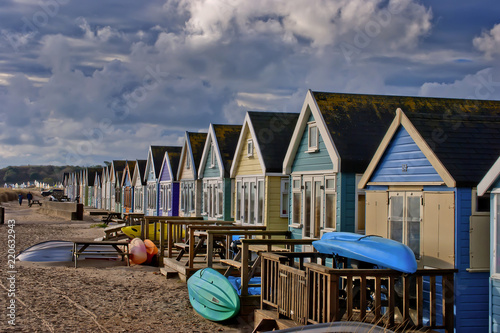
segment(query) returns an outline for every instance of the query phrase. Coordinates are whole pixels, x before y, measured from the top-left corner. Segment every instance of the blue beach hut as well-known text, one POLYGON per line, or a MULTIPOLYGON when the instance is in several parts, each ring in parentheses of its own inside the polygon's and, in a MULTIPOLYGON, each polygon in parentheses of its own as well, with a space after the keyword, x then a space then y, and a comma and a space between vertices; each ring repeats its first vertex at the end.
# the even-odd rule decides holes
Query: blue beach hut
POLYGON ((500 102, 487 101, 424 99, 425 103, 416 108, 408 104, 408 111, 401 105, 359 183, 359 188, 366 190, 366 234, 377 235, 399 241, 407 245, 413 250, 420 268, 457 268, 454 278, 455 327, 457 332, 484 332, 488 330, 488 299, 489 257, 481 254, 489 253, 489 210, 478 197, 476 187, 500 153, 500 102))
POLYGON ((483 257, 490 258, 489 310, 489 326, 490 332, 500 332, 500 316, 500 157, 486 174, 479 184, 477 188, 478 195, 484 199, 490 202, 489 229, 490 227, 490 248, 488 252, 480 253, 483 257))

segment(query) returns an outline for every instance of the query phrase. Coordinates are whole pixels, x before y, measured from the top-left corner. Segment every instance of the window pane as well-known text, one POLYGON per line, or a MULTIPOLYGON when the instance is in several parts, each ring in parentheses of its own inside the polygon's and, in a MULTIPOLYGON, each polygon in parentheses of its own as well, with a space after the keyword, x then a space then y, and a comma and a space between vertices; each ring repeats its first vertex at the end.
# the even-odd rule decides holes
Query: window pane
POLYGON ((317 127, 315 126, 310 126, 309 129, 309 147, 314 148, 312 147, 317 147, 317 127))
POLYGON ((288 192, 284 192, 282 196, 282 215, 288 215, 288 208, 289 200, 289 196, 288 192))
POLYGON ((407 245, 412 249, 417 259, 421 258, 420 257, 420 206, 421 200, 420 196, 411 196, 407 195, 407 220, 408 226, 406 231, 407 233, 406 237, 407 241, 407 245))
POLYGON ((262 181, 258 181, 258 219, 257 223, 262 224, 264 221, 263 222, 264 203, 264 182, 262 181))
POLYGON ((243 208, 243 222, 248 223, 248 210, 249 192, 249 184, 250 183, 246 182, 244 184, 244 189, 243 208))
POLYGON ((390 220, 390 238, 399 242, 403 242, 403 210, 404 196, 391 196, 390 201, 390 213, 391 211, 390 220))
POLYGON ((221 215, 223 214, 223 192, 222 183, 219 183, 218 196, 218 214, 221 215))
POLYGON ((321 216, 321 203, 322 199, 321 192, 321 182, 315 180, 314 185, 315 196, 314 205, 314 224, 313 228, 314 232, 314 237, 319 237, 320 230, 321 216))
POLYGON ((207 183, 204 183, 203 186, 203 213, 207 213, 208 197, 207 183))
POLYGON ((335 228, 335 218, 336 214, 335 209, 336 204, 335 199, 335 194, 326 194, 326 205, 325 224, 325 228, 335 228))
POLYGON ((249 217, 249 223, 254 224, 255 222, 255 189, 256 185, 255 182, 251 182, 249 183, 250 191, 250 198, 249 217))
POLYGON ((329 189, 335 189, 335 183, 334 179, 326 179, 326 188, 329 189))
POLYGON ((296 189, 300 189, 300 181, 299 179, 295 179, 294 181, 293 179, 293 188, 296 189))
POLYGON ((304 236, 306 237, 310 237, 311 207, 311 182, 305 182, 305 186, 304 211, 304 236))
POLYGON ((291 223, 300 224, 301 220, 301 193, 293 193, 293 214, 291 223))
POLYGON ((193 211, 195 210, 195 194, 194 187, 195 186, 191 185, 191 206, 190 210, 193 211))
POLYGON ((241 211, 240 213, 241 207, 241 199, 242 195, 241 182, 236 182, 236 213, 235 217, 237 221, 239 221, 241 217, 241 211))

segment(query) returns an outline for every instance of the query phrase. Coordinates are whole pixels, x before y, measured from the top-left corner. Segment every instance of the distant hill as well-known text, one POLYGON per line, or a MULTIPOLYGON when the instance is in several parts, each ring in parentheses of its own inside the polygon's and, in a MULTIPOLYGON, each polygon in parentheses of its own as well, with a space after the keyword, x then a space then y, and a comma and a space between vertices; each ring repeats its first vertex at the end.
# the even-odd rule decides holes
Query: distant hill
POLYGON ((40 182, 48 183, 50 185, 54 185, 54 184, 62 181, 63 175, 66 172, 70 173, 81 170, 83 167, 73 166, 54 166, 50 165, 46 166, 39 166, 30 165, 26 166, 11 166, 1 169, 0 170, 0 184, 2 185, 5 183, 10 184, 28 182, 28 181, 32 182, 36 180, 40 182))

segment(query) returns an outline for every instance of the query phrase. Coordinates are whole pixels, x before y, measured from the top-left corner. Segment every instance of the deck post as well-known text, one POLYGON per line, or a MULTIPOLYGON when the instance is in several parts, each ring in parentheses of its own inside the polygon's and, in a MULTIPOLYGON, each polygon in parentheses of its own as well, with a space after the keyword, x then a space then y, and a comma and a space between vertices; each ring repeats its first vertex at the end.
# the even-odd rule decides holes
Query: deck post
POLYGON ((213 264, 213 238, 214 238, 213 234, 208 232, 207 235, 207 267, 212 268, 213 264))
POLYGON ((453 274, 443 275, 442 281, 443 287, 443 319, 446 333, 452 333, 454 330, 454 278, 453 274))
POLYGON ((242 242, 242 252, 241 261, 242 265, 241 270, 241 296, 247 296, 248 294, 248 282, 249 284, 248 272, 249 252, 248 243, 244 242, 242 242))
POLYGON ((159 233, 160 231, 159 240, 159 259, 158 257, 159 265, 162 266, 163 266, 163 262, 165 247, 164 240, 165 242, 165 225, 164 221, 160 221, 160 228, 159 233))

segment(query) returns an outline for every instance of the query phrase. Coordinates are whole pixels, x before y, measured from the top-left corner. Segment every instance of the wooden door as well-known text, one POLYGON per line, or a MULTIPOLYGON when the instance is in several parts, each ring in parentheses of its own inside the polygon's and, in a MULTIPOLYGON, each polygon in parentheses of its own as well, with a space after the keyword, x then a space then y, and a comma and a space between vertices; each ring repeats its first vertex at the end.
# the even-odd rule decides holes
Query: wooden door
POLYGON ((385 191, 366 191, 366 235, 378 235, 382 237, 388 238, 388 193, 385 191))

